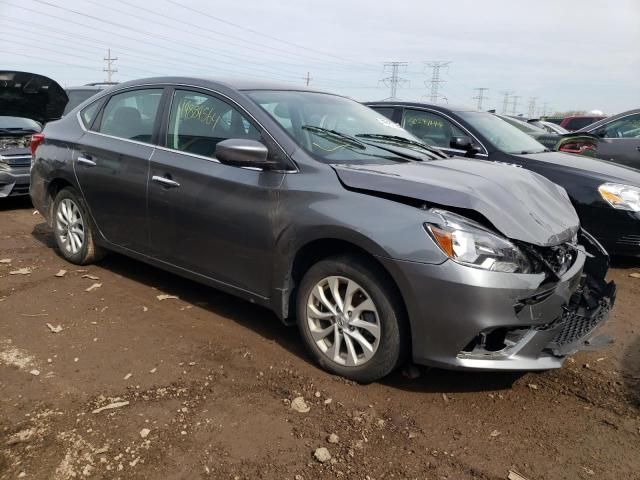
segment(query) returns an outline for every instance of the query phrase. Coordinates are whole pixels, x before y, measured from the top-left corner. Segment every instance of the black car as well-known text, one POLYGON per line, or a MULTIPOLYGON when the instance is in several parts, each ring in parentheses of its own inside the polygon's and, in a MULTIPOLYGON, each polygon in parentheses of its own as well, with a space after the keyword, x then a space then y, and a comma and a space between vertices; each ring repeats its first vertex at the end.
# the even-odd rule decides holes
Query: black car
POLYGON ((65 115, 79 105, 96 94, 109 87, 118 84, 118 82, 97 82, 80 86, 68 87, 65 89, 68 96, 69 100, 64 110, 63 115, 65 115))
POLYGON ((47 77, 31 73, 12 71, 0 71, 0 198, 11 196, 25 195, 29 193, 29 169, 31 162, 30 144, 32 135, 41 131, 43 124, 50 120, 60 118, 67 101, 66 93, 59 84, 47 77))
POLYGON ((598 137, 588 133, 579 134, 574 132, 558 133, 549 131, 543 127, 535 124, 521 117, 502 115, 496 114, 498 117, 522 131, 535 139, 550 150, 554 150, 569 153, 592 156, 596 156, 598 141, 598 137))
POLYGON ((597 157, 606 160, 635 168, 640 170, 640 109, 634 109, 603 119, 588 126, 578 132, 593 134, 599 137, 597 157))
POLYGON ((424 141, 452 155, 467 155, 475 158, 506 163, 526 168, 543 175, 566 189, 580 217, 583 227, 590 231, 613 255, 640 256, 640 171, 586 156, 550 151, 531 137, 489 112, 478 112, 471 109, 421 103, 371 102, 369 106, 396 122, 424 141))
POLYGON ((110 249, 229 292, 269 308, 287 323, 297 323, 309 352, 325 369, 364 382, 384 376, 410 355, 418 363, 459 369, 520 370, 559 368, 568 354, 581 349, 607 317, 615 297, 615 285, 604 282, 609 258, 600 245, 583 229, 564 189, 531 171, 463 158, 452 159, 425 144, 383 116, 348 98, 321 92, 250 81, 222 81, 173 77, 131 81, 98 94, 58 121, 49 123, 34 143, 31 191, 32 202, 50 223, 61 256, 77 265, 91 262, 110 249))

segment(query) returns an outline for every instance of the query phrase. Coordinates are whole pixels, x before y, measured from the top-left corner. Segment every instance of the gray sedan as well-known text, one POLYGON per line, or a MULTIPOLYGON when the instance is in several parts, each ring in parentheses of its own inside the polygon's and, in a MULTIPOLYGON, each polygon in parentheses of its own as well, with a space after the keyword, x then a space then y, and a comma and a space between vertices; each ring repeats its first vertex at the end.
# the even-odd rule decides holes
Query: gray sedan
POLYGON ((362 382, 379 379, 405 360, 450 368, 517 370, 560 368, 565 357, 591 341, 599 325, 607 319, 616 288, 604 281, 609 259, 598 243, 581 228, 565 190, 533 172, 507 165, 464 158, 446 158, 386 118, 350 99, 321 92, 261 83, 172 77, 141 80, 118 85, 93 97, 59 121, 50 123, 34 142, 31 197, 52 227, 60 254, 71 263, 84 264, 96 261, 109 249, 231 293, 273 310, 286 324, 297 324, 310 355, 326 370, 362 382))

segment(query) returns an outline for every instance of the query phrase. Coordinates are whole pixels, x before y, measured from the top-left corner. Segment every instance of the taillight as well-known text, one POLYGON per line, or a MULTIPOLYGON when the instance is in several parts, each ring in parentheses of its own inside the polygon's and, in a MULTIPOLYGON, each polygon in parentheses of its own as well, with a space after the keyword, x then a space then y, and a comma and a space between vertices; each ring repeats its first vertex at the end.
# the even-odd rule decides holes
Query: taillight
POLYGON ((594 156, 597 150, 597 146, 592 142, 588 142, 572 141, 560 146, 558 150, 562 152, 569 153, 594 156))
POLYGON ((35 157, 35 153, 39 145, 43 143, 45 139, 45 135, 42 133, 36 133, 31 136, 30 148, 32 156, 33 157, 35 157))

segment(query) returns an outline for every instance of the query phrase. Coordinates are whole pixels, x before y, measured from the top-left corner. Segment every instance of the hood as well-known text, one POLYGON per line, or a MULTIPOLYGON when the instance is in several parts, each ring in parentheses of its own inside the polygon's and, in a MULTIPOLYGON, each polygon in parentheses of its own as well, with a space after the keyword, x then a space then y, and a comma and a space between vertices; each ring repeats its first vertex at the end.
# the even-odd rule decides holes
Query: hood
POLYGON ((61 117, 68 100, 67 94, 57 82, 47 77, 33 73, 10 71, 0 71, 0 115, 28 118, 44 123, 61 117))
POLYGON ((618 183, 640 187, 640 170, 605 160, 581 155, 576 155, 560 152, 544 152, 544 153, 521 155, 515 155, 515 157, 520 157, 550 164, 555 167, 561 169, 571 169, 575 172, 591 178, 618 183))
POLYGON ((379 165, 332 165, 344 185, 356 189, 412 198, 441 206, 472 210, 482 215, 506 237, 540 246, 552 246, 571 240, 579 228, 579 219, 564 189, 537 174, 518 167, 484 161, 458 158, 423 162, 398 163, 379 165))

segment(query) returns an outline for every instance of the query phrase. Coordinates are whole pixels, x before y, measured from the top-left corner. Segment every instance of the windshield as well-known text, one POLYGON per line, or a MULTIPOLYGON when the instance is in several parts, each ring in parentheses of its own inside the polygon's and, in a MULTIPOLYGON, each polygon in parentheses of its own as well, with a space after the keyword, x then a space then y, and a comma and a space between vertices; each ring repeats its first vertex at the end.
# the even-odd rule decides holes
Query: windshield
MULTIPOLYGON (((398 157, 392 153, 375 147, 370 143, 384 144, 391 149, 421 148, 424 143, 384 116, 357 102, 343 97, 329 94, 298 91, 253 91, 248 93, 249 97, 272 116, 291 136, 300 146, 321 161, 332 162, 358 162, 382 160, 398 157)), ((429 154, 425 151, 420 153, 429 154)))
POLYGON ((94 89, 82 89, 80 90, 67 90, 67 93, 69 100, 65 107, 63 114, 63 116, 87 99, 100 92, 102 90, 94 89))
POLYGON ((32 131, 39 132, 41 129, 41 125, 37 122, 31 119, 19 117, 9 116, 0 116, 0 129, 11 129, 32 131))
POLYGON ((510 154, 520 154, 539 153, 545 151, 545 147, 527 134, 498 117, 490 113, 478 112, 459 112, 458 114, 477 130, 497 149, 510 154))

